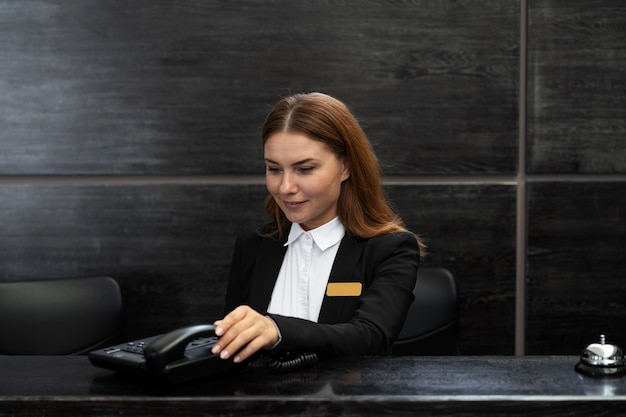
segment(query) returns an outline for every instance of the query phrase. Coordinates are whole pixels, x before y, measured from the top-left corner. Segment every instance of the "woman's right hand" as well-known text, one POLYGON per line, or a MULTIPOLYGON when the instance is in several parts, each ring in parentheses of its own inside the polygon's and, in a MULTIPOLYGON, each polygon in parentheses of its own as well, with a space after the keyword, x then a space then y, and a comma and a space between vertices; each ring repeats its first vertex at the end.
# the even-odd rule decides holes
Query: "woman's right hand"
POLYGON ((273 347, 279 341, 279 333, 275 322, 270 318, 257 312, 249 306, 243 305, 236 308, 228 314, 222 319, 214 322, 216 326, 215 333, 219 339, 212 348, 212 352, 219 355, 223 360, 232 357, 235 363, 242 362, 250 357, 259 350, 273 347))

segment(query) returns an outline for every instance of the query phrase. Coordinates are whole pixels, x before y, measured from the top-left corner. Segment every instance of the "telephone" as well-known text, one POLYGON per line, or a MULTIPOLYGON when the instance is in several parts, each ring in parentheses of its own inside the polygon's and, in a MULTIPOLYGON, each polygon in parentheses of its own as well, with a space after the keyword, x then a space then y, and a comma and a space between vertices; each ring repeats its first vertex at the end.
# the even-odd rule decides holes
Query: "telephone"
MULTIPOLYGON (((197 379, 215 376, 234 369, 243 365, 234 363, 232 359, 224 360, 213 354, 211 349, 218 339, 215 335, 215 325, 205 324, 180 328, 167 333, 92 351, 87 355, 94 366, 100 367, 124 373, 133 373, 166 380, 172 383, 182 383, 197 379)), ((315 353, 286 353, 277 357, 258 355, 245 362, 250 368, 267 368, 277 372, 286 372, 315 365, 319 359, 315 353)))
POLYGON ((167 333, 92 351, 88 355, 90 361, 95 366, 125 373, 143 374, 174 383, 181 383, 196 379, 217 375, 237 367, 233 360, 222 360, 210 350, 217 340, 214 332, 215 326, 211 324, 188 326, 167 333))

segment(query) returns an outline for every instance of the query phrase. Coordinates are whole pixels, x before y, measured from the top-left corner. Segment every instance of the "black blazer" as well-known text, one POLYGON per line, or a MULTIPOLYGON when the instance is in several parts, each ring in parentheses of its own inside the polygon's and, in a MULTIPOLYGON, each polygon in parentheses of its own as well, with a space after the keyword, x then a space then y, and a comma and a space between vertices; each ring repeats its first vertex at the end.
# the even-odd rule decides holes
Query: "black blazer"
MULTIPOLYGON (((389 354, 391 346, 402 328, 408 310, 414 298, 413 291, 416 282, 420 256, 417 240, 411 233, 405 232, 366 239, 359 238, 346 234, 340 244, 329 278, 329 282, 362 282, 361 295, 324 297, 317 323, 297 318, 270 314, 279 327, 282 339, 275 351, 301 351, 314 352, 321 356, 389 354)), ((266 314, 275 283, 286 251, 285 240, 279 241, 261 236, 256 229, 246 229, 237 238, 232 260, 226 298, 225 314, 240 305, 248 305, 262 314, 266 314)))

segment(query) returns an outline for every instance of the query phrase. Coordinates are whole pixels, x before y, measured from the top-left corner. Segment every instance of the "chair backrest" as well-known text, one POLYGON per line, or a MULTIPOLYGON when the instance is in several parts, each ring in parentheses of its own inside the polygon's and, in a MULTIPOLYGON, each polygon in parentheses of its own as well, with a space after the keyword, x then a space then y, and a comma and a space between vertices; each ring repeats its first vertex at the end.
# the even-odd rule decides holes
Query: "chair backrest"
POLYGON ((74 278, 0 283, 0 354, 11 355, 61 355, 85 353, 112 340, 122 328, 122 301, 120 289, 116 281, 109 277, 88 277, 86 278, 74 278))
POLYGON ((397 355, 455 355, 459 354, 458 331, 458 322, 459 318, 457 289, 455 280, 451 272, 444 268, 420 268, 416 285, 414 291, 415 299, 411 306, 402 330, 392 348, 392 354, 397 355))

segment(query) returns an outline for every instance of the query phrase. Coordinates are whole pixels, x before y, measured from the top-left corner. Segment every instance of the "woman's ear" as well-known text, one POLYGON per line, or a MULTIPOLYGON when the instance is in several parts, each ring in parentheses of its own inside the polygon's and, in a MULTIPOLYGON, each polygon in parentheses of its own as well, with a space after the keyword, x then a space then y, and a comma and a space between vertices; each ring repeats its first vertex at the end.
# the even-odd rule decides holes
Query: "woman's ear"
POLYGON ((350 167, 348 162, 344 159, 342 165, 343 165, 343 169, 341 179, 342 182, 346 180, 350 177, 350 167))

